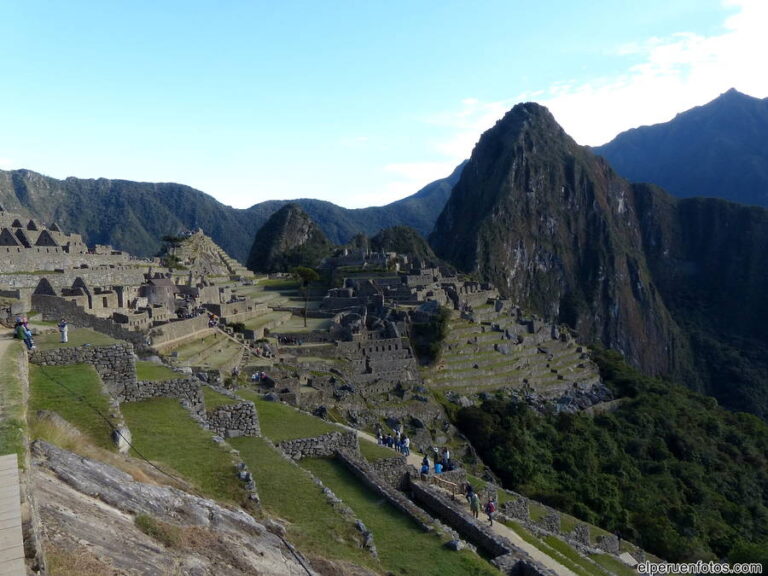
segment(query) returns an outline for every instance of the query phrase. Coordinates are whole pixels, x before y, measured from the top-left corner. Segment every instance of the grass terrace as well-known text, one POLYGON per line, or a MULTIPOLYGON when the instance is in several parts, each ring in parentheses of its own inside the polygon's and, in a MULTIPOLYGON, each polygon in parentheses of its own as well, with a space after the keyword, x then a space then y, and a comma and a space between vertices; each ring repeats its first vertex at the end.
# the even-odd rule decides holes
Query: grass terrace
POLYGON ((361 536, 350 522, 346 520, 333 508, 317 485, 295 465, 285 459, 261 438, 230 438, 230 443, 237 449, 253 474, 263 507, 272 515, 287 521, 289 537, 306 553, 313 554, 332 559, 345 560, 377 569, 379 564, 361 546, 361 536))
POLYGON ((136 369, 137 381, 159 381, 170 380, 185 377, 181 374, 164 365, 143 361, 138 361, 135 363, 136 369))
POLYGON ((22 343, 11 343, 0 359, 0 380, 2 384, 0 388, 0 454, 17 453, 19 465, 23 464, 25 413, 24 401, 21 381, 19 377, 19 363, 22 343))
POLYGON ((133 445, 137 451, 130 452, 135 456, 142 455, 174 475, 180 474, 196 485, 206 496, 235 503, 244 502, 245 492, 236 476, 234 463, 228 450, 214 443, 210 432, 202 429, 176 399, 158 398, 140 402, 124 403, 121 408, 127 424, 133 434, 133 445))
POLYGON ((262 434, 276 443, 293 439, 314 437, 336 431, 343 431, 343 429, 320 419, 304 413, 282 403, 265 401, 255 392, 248 390, 240 390, 237 394, 245 399, 254 401, 259 417, 262 434))
POLYGON ((438 574, 442 576, 497 575, 498 571, 477 555, 467 550, 457 552, 448 550, 439 536, 433 533, 426 533, 409 517, 391 506, 388 502, 365 487, 337 460, 325 459, 304 459, 301 465, 311 471, 336 493, 353 510, 374 535, 374 540, 381 562, 390 574, 438 574))
POLYGON ((173 348, 176 355, 172 361, 175 365, 184 366, 204 366, 217 369, 232 362, 242 351, 242 345, 219 333, 215 332, 201 339, 189 341, 173 348))
POLYGON ((103 334, 87 328, 69 328, 68 335, 68 343, 60 343, 60 336, 58 330, 54 331, 47 331, 35 336, 35 343, 38 348, 42 350, 48 350, 61 347, 75 347, 84 345, 99 346, 116 344, 122 342, 103 334))
POLYGON ((359 442, 360 451, 363 457, 370 462, 374 462, 380 460, 392 458, 398 455, 397 452, 390 448, 379 445, 364 438, 360 437, 359 442))
POLYGON ((237 404, 238 400, 230 398, 218 392, 207 386, 202 386, 201 388, 203 393, 206 409, 207 410, 213 410, 221 406, 237 404))
POLYGON ((32 414, 40 410, 56 412, 86 435, 99 447, 113 450, 111 435, 112 428, 101 415, 108 418, 109 410, 108 397, 103 393, 100 379, 93 366, 82 364, 58 367, 29 365, 30 400, 29 409, 32 414))

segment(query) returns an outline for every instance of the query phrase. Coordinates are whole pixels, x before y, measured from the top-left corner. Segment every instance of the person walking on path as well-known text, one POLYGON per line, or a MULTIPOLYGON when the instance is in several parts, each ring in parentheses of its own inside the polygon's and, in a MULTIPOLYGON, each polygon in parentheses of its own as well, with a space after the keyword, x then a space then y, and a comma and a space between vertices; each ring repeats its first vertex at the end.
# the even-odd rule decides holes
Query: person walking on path
POLYGON ((480 500, 479 496, 476 492, 472 491, 468 497, 471 511, 474 518, 477 519, 479 518, 480 504, 480 500))
POLYGON ((485 506, 485 512, 488 517, 490 527, 493 525, 493 516, 496 510, 495 503, 493 497, 490 497, 488 501, 485 506))
POLYGON ((68 324, 66 320, 62 318, 58 325, 57 324, 60 334, 60 343, 68 343, 68 324))

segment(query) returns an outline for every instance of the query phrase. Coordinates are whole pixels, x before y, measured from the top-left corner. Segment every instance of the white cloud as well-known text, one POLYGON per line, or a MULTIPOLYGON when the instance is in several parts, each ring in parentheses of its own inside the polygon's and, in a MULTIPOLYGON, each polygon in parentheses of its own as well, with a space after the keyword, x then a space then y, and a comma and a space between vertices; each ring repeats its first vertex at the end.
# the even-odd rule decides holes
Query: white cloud
POLYGON ((553 86, 540 101, 550 109, 569 134, 582 144, 602 144, 628 128, 667 121, 677 113, 707 102, 732 87, 754 96, 763 97, 768 95, 768 76, 762 73, 762 55, 768 53, 768 37, 761 28, 768 19, 768 3, 761 0, 728 1, 724 5, 738 8, 738 12, 725 19, 723 34, 705 36, 682 32, 667 38, 651 38, 644 43, 619 47, 617 53, 643 56, 643 62, 632 67, 620 76, 603 78, 588 83, 553 86))
POLYGON ((683 31, 666 38, 652 37, 644 42, 617 46, 615 52, 619 56, 641 57, 641 63, 633 65, 620 75, 602 77, 583 82, 564 79, 547 88, 520 94, 512 98, 491 102, 483 102, 475 98, 465 98, 457 109, 433 116, 424 121, 453 130, 449 136, 433 144, 433 149, 454 164, 467 157, 482 133, 493 126, 513 105, 521 101, 536 101, 548 107, 567 132, 580 143, 594 145, 605 143, 620 132, 633 127, 667 121, 678 113, 711 100, 732 87, 756 97, 768 97, 768 76, 762 72, 762 56, 768 53, 768 37, 763 28, 768 19, 768 3, 764 0, 726 0, 723 5, 738 10, 723 21, 724 33, 704 36, 683 31))

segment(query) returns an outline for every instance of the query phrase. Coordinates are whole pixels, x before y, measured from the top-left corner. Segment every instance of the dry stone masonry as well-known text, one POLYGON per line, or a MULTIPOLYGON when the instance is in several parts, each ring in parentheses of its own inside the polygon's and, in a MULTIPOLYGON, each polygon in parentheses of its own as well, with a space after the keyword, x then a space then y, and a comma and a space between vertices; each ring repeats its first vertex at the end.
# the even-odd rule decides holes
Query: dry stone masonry
POLYGON ((289 457, 295 460, 301 460, 302 458, 325 457, 331 457, 342 451, 349 451, 356 452, 359 450, 357 436, 355 432, 332 432, 317 437, 296 439, 282 442, 277 445, 280 450, 289 457))
POLYGON ((254 403, 249 401, 229 405, 221 406, 206 413, 208 423, 210 430, 221 437, 226 438, 245 436, 260 436, 261 434, 259 422, 254 403))
POLYGON ((29 355, 29 362, 43 366, 63 366, 81 363, 93 365, 104 384, 113 396, 121 400, 122 389, 136 385, 134 349, 132 345, 127 343, 103 346, 62 347, 49 350, 32 350, 29 355))

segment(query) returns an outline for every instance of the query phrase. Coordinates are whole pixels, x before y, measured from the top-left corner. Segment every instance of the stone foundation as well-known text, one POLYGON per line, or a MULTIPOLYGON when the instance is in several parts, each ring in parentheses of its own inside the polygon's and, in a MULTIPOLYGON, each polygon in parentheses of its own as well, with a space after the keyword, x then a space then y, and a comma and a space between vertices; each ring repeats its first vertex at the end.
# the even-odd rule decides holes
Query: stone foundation
POLYGON ((210 430, 221 437, 226 438, 245 436, 261 436, 259 421, 253 402, 241 402, 237 404, 222 406, 207 412, 206 415, 210 430))
POLYGON ((309 458, 316 457, 331 457, 344 450, 355 452, 359 451, 357 436, 354 432, 333 432, 316 437, 291 440, 282 442, 276 445, 286 455, 295 460, 300 460, 305 457, 309 458))
POLYGON ((29 362, 44 366, 63 366, 82 363, 93 365, 96 371, 109 392, 115 397, 119 399, 121 390, 125 387, 136 386, 134 350, 132 345, 127 343, 102 346, 61 347, 49 350, 34 350, 29 353, 29 362))

